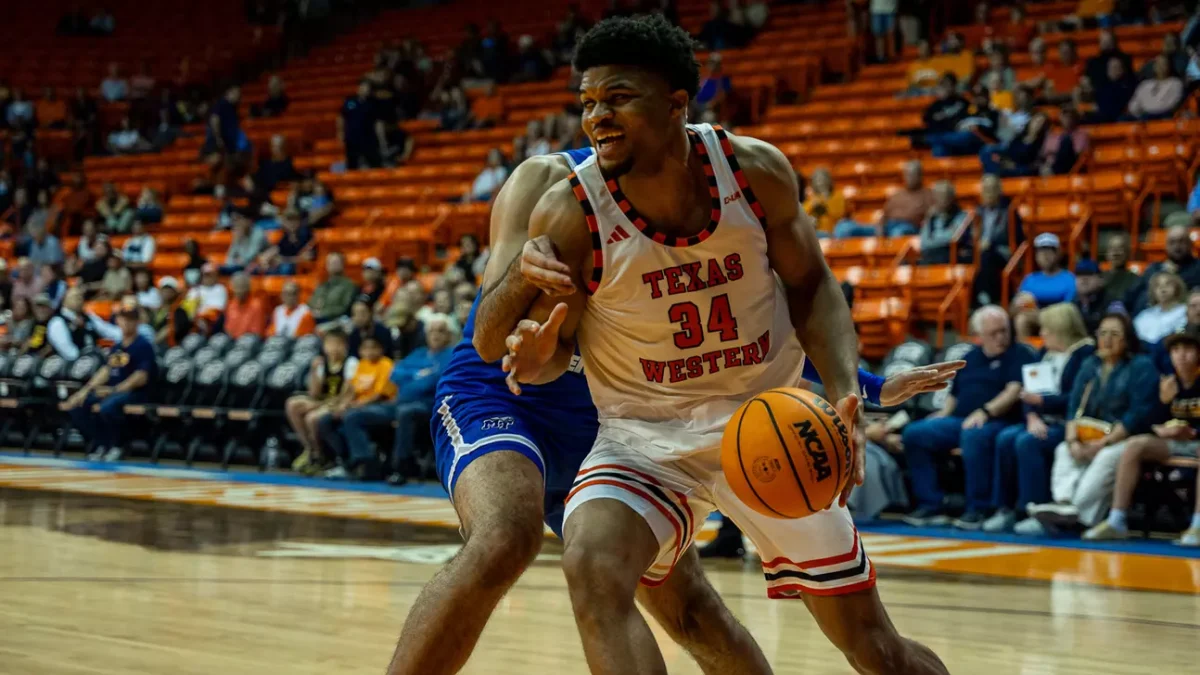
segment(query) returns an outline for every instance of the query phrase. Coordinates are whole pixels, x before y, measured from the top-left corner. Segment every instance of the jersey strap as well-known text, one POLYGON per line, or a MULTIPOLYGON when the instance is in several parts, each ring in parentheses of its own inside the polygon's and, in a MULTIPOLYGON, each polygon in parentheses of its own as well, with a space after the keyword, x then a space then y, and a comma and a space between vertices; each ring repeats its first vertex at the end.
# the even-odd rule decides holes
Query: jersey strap
POLYGON ((759 220, 760 224, 765 228, 767 224, 765 211, 755 196, 742 170, 726 133, 723 128, 718 125, 713 125, 713 130, 717 136, 729 167, 750 209, 759 220))
POLYGON ((589 295, 593 294, 598 288, 603 275, 603 253, 601 237, 597 217, 584 188, 575 172, 571 172, 568 177, 573 193, 582 207, 590 234, 593 253, 593 262, 592 277, 587 283, 587 291, 589 295))

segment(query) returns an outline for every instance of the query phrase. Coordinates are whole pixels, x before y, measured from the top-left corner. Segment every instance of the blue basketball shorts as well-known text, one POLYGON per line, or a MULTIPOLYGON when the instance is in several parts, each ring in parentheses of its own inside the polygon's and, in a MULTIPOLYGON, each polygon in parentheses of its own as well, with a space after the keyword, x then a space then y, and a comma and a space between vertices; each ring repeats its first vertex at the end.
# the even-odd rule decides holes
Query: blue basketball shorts
POLYGON ((527 458, 537 466, 544 479, 543 490, 545 522, 561 538, 565 499, 570 491, 580 466, 594 444, 598 427, 596 416, 570 413, 519 401, 506 391, 488 396, 473 394, 439 392, 431 422, 437 469, 441 482, 453 501, 458 479, 472 462, 490 453, 505 451, 515 452, 527 458))

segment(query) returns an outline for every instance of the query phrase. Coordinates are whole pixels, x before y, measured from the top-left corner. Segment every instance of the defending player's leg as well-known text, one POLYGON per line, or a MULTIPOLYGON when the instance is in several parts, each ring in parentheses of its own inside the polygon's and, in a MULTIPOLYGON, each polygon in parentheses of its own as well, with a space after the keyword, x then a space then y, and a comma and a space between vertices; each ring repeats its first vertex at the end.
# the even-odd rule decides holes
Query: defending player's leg
POLYGON ((467 661, 494 608, 537 555, 543 541, 542 475, 537 464, 516 451, 498 451, 481 456, 463 469, 453 490, 455 507, 460 519, 465 543, 463 549, 432 578, 419 595, 408 615, 388 671, 389 675, 438 675, 458 672, 467 661))
POLYGON ((863 675, 949 675, 947 668, 930 649, 919 643, 901 636, 891 622, 880 599, 876 588, 872 587, 842 595, 821 596, 805 594, 801 597, 825 635, 845 656, 850 665, 863 675))
POLYGON ((772 671, 767 659, 748 631, 731 612, 705 576, 694 545, 681 559, 670 576, 659 586, 638 585, 637 599, 646 610, 663 628, 674 641, 686 649, 706 675, 769 675, 772 671))

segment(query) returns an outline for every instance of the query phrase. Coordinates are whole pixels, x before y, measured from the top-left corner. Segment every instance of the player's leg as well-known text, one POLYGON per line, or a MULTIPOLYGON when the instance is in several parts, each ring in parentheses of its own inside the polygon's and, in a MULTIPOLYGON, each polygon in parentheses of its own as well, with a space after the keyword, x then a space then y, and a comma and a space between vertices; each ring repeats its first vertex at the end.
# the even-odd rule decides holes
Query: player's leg
POLYGON ((407 617, 388 671, 389 675, 438 675, 458 672, 464 666, 497 603, 536 557, 544 540, 542 491, 544 462, 525 428, 516 425, 488 434, 479 429, 485 420, 496 419, 493 409, 456 405, 452 412, 445 400, 433 422, 439 473, 452 498, 462 526, 464 546, 423 588, 407 617))
POLYGON ((637 600, 677 644, 685 648, 706 675, 753 675, 770 674, 772 670, 765 656, 746 628, 737 620, 705 576, 695 546, 682 556, 669 577, 659 586, 638 585, 637 600))
POLYGON ((824 634, 844 655, 854 670, 864 675, 948 675, 949 671, 936 654, 926 646, 900 635, 888 616, 875 587, 871 587, 845 594, 823 596, 803 594, 803 600, 824 634))

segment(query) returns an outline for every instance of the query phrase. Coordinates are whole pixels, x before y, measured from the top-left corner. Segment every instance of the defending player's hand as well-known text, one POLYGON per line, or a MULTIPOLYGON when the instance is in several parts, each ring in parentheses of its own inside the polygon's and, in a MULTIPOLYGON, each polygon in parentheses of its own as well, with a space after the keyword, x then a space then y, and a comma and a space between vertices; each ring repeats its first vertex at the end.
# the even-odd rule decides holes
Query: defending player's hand
POLYGON ((542 368, 553 358, 559 347, 559 332, 568 312, 568 306, 564 303, 558 303, 543 324, 529 319, 521 320, 512 334, 505 339, 508 353, 502 360, 502 369, 508 374, 506 381, 511 392, 515 395, 521 395, 520 383, 528 383, 536 380, 542 368))
POLYGON ((575 290, 570 274, 570 268, 559 260, 553 245, 548 236, 542 235, 529 240, 524 245, 521 258, 521 272, 525 279, 551 297, 571 295, 575 290))
POLYGON ((880 393, 880 404, 886 407, 899 405, 912 398, 921 394, 943 390, 948 387, 958 371, 966 365, 964 360, 937 363, 926 367, 917 368, 893 375, 885 380, 880 393))
POLYGON ((838 500, 840 506, 846 506, 849 497, 855 486, 862 484, 865 478, 865 449, 866 445, 865 426, 861 402, 857 395, 852 394, 834 404, 840 418, 847 427, 853 470, 853 474, 846 484, 838 500))

